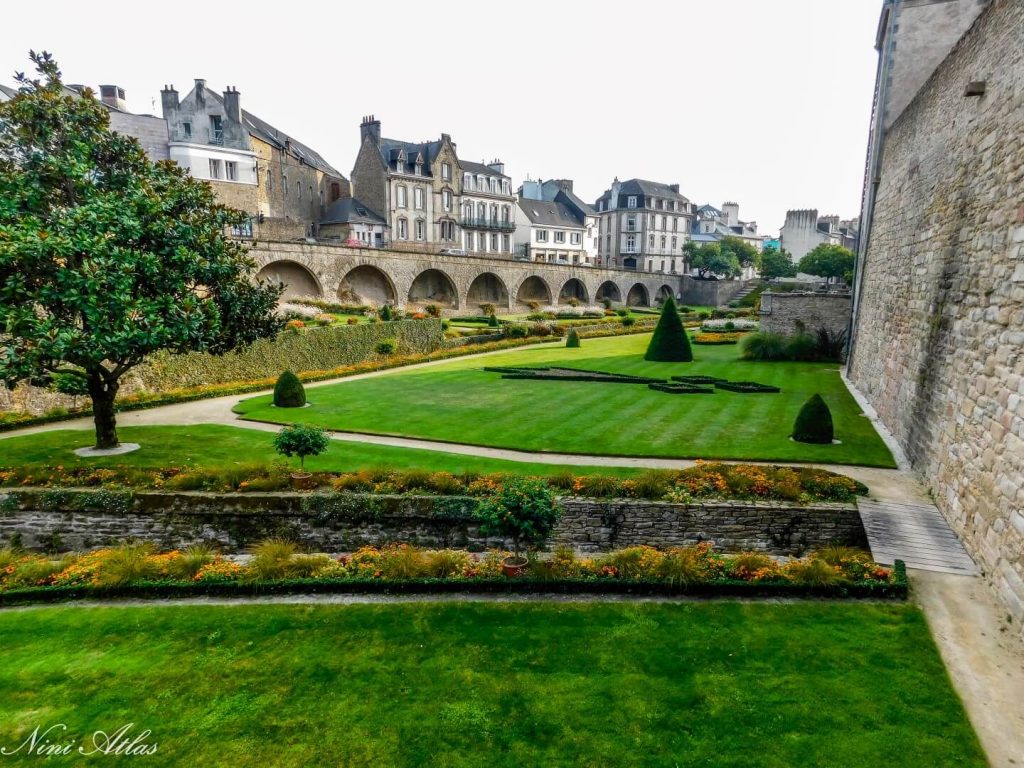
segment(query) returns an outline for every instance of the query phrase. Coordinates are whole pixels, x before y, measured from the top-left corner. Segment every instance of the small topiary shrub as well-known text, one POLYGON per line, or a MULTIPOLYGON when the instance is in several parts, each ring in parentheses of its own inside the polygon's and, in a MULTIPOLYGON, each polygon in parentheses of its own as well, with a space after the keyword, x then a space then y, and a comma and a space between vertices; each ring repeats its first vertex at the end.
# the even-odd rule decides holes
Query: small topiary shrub
POLYGON ((524 338, 528 336, 529 332, 529 327, 522 324, 514 324, 506 327, 505 335, 509 338, 524 338))
POLYGON ((500 324, 497 317, 493 314, 488 315, 487 325, 490 327, 495 328, 499 327, 500 324))
POLYGON ((690 342, 679 315, 674 299, 670 295, 665 301, 659 320, 652 337, 645 356, 645 360, 664 362, 691 362, 693 358, 690 342))
POLYGON ((575 329, 570 329, 567 334, 565 347, 570 348, 579 348, 581 345, 579 334, 575 329))
POLYGON ((383 340, 376 345, 375 350, 378 354, 386 356, 394 354, 397 348, 397 340, 392 338, 383 340))
POLYGON ((832 418, 829 408, 819 394, 815 394, 803 405, 795 420, 792 437, 795 441, 814 444, 831 444, 834 438, 834 431, 832 418))
POLYGON ((630 327, 636 324, 636 318, 629 316, 625 316, 621 318, 621 324, 625 327, 630 327))
POLYGON ((275 385, 273 395, 273 403, 276 407, 285 408, 305 407, 307 401, 302 383, 292 371, 286 370, 279 377, 275 385))
POLYGON ((322 427, 300 424, 296 424, 284 428, 275 436, 274 443, 275 448, 279 454, 289 457, 296 456, 300 457, 300 470, 304 471, 304 461, 307 456, 316 456, 326 451, 330 443, 330 438, 322 427))
POLYGON ((519 557, 521 545, 538 545, 545 540, 561 516, 561 510, 553 492, 545 480, 534 478, 515 478, 508 481, 491 495, 481 500, 475 513, 482 533, 489 536, 495 535, 512 540, 515 556, 519 557))

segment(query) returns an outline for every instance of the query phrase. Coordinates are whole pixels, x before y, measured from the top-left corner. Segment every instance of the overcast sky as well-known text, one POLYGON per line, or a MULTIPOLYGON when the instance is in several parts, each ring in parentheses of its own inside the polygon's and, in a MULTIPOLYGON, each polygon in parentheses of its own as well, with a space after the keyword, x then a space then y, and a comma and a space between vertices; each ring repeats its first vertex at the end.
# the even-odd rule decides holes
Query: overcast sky
POLYGON ((762 233, 777 233, 789 208, 812 208, 850 218, 858 213, 877 56, 872 48, 881 0, 676 0, 672 2, 565 2, 525 0, 497 5, 464 1, 304 4, 221 3, 180 0, 170 4, 110 1, 52 0, 43 7, 21 2, 5 7, 0 32, 0 75, 11 86, 13 72, 27 68, 27 49, 45 49, 56 55, 68 83, 121 85, 132 111, 159 114, 159 90, 169 82, 184 95, 197 77, 219 91, 229 84, 239 88, 243 107, 318 150, 347 177, 355 160, 361 116, 374 113, 387 137, 421 142, 449 132, 463 160, 502 159, 516 186, 524 178, 573 178, 580 197, 593 203, 616 176, 680 184, 681 192, 696 203, 738 201, 742 220, 757 220, 762 233))

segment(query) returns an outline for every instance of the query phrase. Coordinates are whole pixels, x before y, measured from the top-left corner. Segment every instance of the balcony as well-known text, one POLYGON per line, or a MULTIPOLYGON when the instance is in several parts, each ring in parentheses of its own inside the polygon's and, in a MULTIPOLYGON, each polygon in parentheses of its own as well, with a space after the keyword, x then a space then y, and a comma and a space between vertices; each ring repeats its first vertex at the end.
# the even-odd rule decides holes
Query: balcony
POLYGON ((470 218, 466 219, 464 218, 460 225, 465 229, 472 229, 487 230, 505 232, 511 232, 515 230, 515 223, 510 221, 499 221, 491 219, 470 218))

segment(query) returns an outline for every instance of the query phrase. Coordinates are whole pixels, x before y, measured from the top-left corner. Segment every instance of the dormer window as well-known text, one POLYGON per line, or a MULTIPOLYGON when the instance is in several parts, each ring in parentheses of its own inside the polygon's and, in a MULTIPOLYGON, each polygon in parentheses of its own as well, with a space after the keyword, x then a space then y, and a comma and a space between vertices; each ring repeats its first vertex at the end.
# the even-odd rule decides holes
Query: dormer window
POLYGON ((637 208, 637 196, 627 196, 627 208, 633 209, 637 208))
POLYGON ((442 179, 446 181, 451 180, 451 165, 446 162, 442 164, 442 179))
POLYGON ((210 115, 210 144, 222 145, 224 140, 222 118, 218 115, 210 115))
POLYGON ((471 174, 467 173, 464 176, 463 185, 465 190, 473 190, 473 178, 471 174))
POLYGON ((182 123, 183 130, 183 134, 185 139, 192 139, 192 123, 187 121, 182 123))

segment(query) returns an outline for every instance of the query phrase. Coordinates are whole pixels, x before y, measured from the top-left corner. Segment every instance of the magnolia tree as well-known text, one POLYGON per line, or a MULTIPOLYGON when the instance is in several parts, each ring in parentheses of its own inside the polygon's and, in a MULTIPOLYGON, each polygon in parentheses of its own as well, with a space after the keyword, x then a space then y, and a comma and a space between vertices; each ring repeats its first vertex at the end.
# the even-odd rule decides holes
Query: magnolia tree
POLYGON ((281 287, 252 282, 254 266, 242 246, 225 235, 229 226, 241 223, 246 215, 217 204, 209 184, 192 179, 172 162, 151 163, 136 140, 110 131, 107 109, 87 92, 80 96, 63 89, 57 64, 48 53, 29 52, 40 78, 17 75, 18 93, 0 106, 0 378, 11 386, 19 380, 72 376, 81 379, 93 405, 97 449, 118 446, 114 402, 124 375, 155 351, 202 351, 220 354, 276 332, 280 324, 273 312, 281 287))

